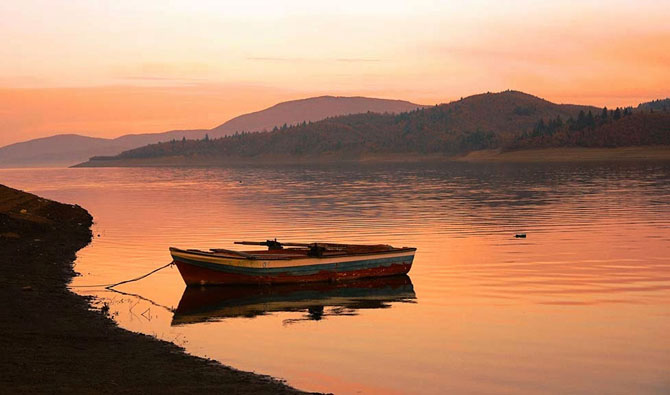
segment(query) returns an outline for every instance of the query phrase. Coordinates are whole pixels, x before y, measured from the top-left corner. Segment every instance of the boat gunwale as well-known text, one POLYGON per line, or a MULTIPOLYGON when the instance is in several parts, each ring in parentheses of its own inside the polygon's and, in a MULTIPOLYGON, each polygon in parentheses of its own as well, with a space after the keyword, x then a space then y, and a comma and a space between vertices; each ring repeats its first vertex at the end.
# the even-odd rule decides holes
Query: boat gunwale
MULTIPOLYGON (((174 251, 183 253, 210 257, 241 260, 290 260, 313 259, 325 259, 334 258, 329 256, 315 257, 311 256, 289 257, 270 257, 252 256, 248 257, 240 256, 239 257, 226 255, 226 256, 219 255, 215 253, 201 250, 185 250, 175 247, 169 247, 170 253, 174 251)), ((353 253, 339 256, 337 257, 349 257, 371 255, 375 255, 416 251, 417 247, 399 247, 401 248, 392 247, 392 250, 372 252, 353 253)))

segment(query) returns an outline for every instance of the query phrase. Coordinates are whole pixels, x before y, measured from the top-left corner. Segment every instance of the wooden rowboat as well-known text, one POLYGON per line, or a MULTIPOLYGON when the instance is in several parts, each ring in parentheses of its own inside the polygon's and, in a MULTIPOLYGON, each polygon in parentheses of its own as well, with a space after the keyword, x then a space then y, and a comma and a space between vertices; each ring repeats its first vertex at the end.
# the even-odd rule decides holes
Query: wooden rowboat
POLYGON ((186 250, 170 247, 170 252, 184 280, 187 285, 226 284, 260 284, 332 281, 403 274, 408 273, 412 264, 416 248, 407 247, 397 248, 387 245, 365 245, 318 243, 280 243, 275 240, 268 240, 264 242, 235 242, 235 244, 268 246, 268 250, 240 251, 221 249, 212 249, 208 251, 190 249, 186 250))

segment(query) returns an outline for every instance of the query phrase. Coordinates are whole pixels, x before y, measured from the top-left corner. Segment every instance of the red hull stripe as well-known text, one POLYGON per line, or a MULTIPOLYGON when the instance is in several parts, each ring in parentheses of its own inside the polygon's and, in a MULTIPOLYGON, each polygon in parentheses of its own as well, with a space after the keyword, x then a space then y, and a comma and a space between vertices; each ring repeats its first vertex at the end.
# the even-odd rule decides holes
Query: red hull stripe
POLYGON ((230 284, 289 283, 306 282, 329 281, 405 274, 409 272, 412 264, 413 256, 407 256, 402 259, 382 265, 363 267, 359 265, 349 266, 338 263, 336 268, 328 270, 328 265, 313 265, 320 268, 310 266, 311 270, 297 270, 293 268, 271 269, 234 268, 229 266, 203 263, 194 264, 181 258, 174 260, 184 280, 187 285, 206 284, 230 284))

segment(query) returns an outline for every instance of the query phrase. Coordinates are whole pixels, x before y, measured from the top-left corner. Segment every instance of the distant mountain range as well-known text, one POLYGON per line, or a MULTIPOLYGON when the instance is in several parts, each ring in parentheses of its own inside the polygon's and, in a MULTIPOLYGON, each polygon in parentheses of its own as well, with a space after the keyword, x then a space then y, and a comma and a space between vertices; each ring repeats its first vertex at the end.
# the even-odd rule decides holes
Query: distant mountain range
POLYGON ((604 111, 592 106, 557 104, 519 91, 505 91, 471 96, 454 102, 398 114, 363 113, 336 117, 262 133, 242 133, 222 138, 155 144, 130 150, 113 157, 95 157, 81 166, 160 166, 181 165, 190 166, 247 163, 299 163, 320 161, 365 160, 369 158, 412 156, 416 158, 439 155, 453 156, 479 150, 560 147, 615 147, 637 145, 670 145, 670 113, 652 113, 630 108, 604 111))
POLYGON ((62 134, 13 144, 0 148, 0 167, 31 167, 70 166, 98 155, 115 155, 130 149, 156 143, 183 139, 202 139, 207 135, 211 138, 223 137, 237 132, 270 130, 274 128, 293 125, 304 122, 312 122, 340 115, 371 112, 386 113, 397 113, 409 111, 423 106, 405 101, 358 97, 343 97, 323 96, 280 103, 264 110, 238 116, 210 130, 201 129, 195 130, 177 130, 160 133, 126 135, 112 139, 91 137, 73 134, 62 134))
POLYGON ((133 148, 163 141, 186 138, 203 138, 208 130, 186 130, 180 131, 176 130, 162 133, 127 135, 112 139, 91 137, 74 134, 63 134, 16 143, 0 148, 0 167, 39 167, 70 166, 96 155, 114 155, 133 148))

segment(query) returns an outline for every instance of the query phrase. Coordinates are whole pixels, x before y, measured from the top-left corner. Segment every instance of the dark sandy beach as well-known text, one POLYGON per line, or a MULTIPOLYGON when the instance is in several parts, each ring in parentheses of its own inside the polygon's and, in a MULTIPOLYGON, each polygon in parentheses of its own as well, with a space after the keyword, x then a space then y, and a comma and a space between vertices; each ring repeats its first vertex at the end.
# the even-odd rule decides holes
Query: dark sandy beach
POLYGON ((0 363, 0 392, 81 393, 197 393, 208 392, 241 394, 264 393, 294 394, 300 392, 270 377, 235 370, 213 361, 189 355, 176 345, 122 329, 100 311, 91 310, 86 299, 69 291, 66 285, 75 273, 72 267, 76 252, 90 242, 92 218, 84 208, 58 203, 0 185, 0 348, 3 353, 0 363))

